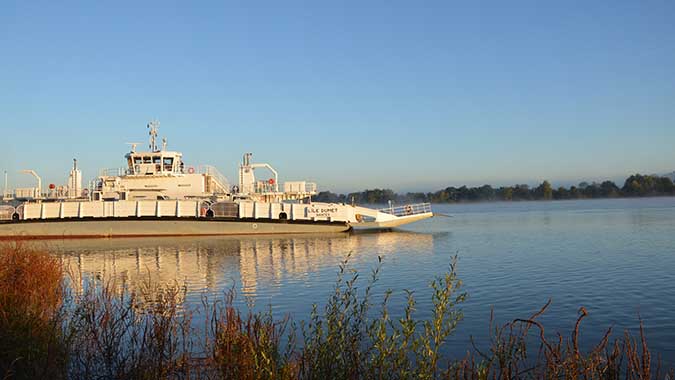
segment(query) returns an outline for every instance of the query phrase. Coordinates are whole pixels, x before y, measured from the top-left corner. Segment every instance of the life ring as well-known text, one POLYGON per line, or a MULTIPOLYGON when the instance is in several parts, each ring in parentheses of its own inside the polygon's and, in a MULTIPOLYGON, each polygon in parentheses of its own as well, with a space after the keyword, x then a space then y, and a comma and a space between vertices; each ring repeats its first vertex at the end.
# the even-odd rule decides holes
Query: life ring
POLYGON ((413 213, 413 209, 411 205, 407 205, 406 207, 405 205, 405 209, 406 215, 412 215, 413 213))
POLYGON ((275 180, 274 178, 270 178, 268 181, 268 182, 270 185, 274 185, 275 184, 275 180))
POLYGON ((195 171, 194 167, 188 167, 187 171, 189 175, 190 174, 194 174, 195 172, 195 171))

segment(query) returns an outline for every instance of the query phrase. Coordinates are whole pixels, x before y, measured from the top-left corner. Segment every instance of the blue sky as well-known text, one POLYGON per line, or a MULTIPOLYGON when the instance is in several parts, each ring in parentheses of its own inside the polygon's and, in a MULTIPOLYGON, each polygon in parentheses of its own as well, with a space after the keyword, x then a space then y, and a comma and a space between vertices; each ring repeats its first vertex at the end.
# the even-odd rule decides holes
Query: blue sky
POLYGON ((8 170, 13 184, 30 181, 15 171, 24 168, 36 169, 47 182, 63 183, 73 157, 79 158, 86 178, 95 176, 99 168, 122 166, 127 142, 147 140, 146 122, 155 117, 161 121, 160 135, 167 136, 170 148, 182 150, 188 163, 213 163, 233 181, 242 152, 253 151, 255 160, 272 163, 285 179, 307 179, 319 182, 321 188, 343 191, 385 186, 398 190, 434 190, 450 185, 537 183, 547 179, 561 185, 587 180, 620 179, 631 173, 661 173, 675 170, 675 1, 521 2, 377 1, 305 2, 101 2, 3 1, 0 5, 0 170, 8 170))

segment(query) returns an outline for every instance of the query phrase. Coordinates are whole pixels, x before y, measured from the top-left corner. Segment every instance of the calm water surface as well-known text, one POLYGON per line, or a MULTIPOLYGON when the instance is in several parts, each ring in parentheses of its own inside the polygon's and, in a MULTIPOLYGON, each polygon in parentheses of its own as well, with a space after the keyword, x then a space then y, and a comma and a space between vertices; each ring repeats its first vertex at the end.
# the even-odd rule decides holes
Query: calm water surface
POLYGON ((584 306, 590 314, 582 323, 581 342, 587 347, 598 342, 607 327, 613 326, 616 337, 626 328, 636 331, 639 314, 644 321, 651 349, 661 353, 666 364, 675 364, 675 198, 654 198, 650 199, 549 202, 496 203, 434 206, 434 211, 452 215, 448 218, 439 217, 391 232, 378 233, 231 238, 127 239, 76 241, 53 243, 82 274, 116 278, 133 287, 149 274, 163 282, 185 282, 188 290, 184 303, 186 307, 199 306, 203 293, 216 297, 234 285, 239 294, 238 302, 260 310, 271 306, 276 315, 291 314, 296 320, 308 317, 313 303, 322 304, 328 297, 334 284, 338 264, 351 252, 350 264, 367 274, 382 255, 384 264, 378 288, 380 294, 389 288, 398 291, 392 299, 393 313, 400 312, 405 302, 403 289, 414 290, 418 303, 418 317, 429 318, 430 302, 429 280, 445 271, 453 255, 459 256, 459 274, 470 297, 463 307, 465 318, 447 346, 448 354, 463 355, 470 346, 469 340, 472 335, 480 347, 485 347, 491 307, 498 322, 505 322, 517 317, 527 317, 552 298, 552 306, 540 319, 550 332, 557 330, 568 335, 573 329, 579 307, 584 306))

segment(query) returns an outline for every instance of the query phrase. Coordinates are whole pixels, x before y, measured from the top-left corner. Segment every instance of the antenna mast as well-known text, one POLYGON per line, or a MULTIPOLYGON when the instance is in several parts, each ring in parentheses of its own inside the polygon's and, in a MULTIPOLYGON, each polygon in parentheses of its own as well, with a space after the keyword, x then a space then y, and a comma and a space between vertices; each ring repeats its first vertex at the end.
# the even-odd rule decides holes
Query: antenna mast
POLYGON ((158 133, 159 125, 159 121, 154 120, 149 123, 148 123, 147 127, 149 130, 150 142, 149 147, 153 153, 159 151, 157 147, 156 141, 158 133))

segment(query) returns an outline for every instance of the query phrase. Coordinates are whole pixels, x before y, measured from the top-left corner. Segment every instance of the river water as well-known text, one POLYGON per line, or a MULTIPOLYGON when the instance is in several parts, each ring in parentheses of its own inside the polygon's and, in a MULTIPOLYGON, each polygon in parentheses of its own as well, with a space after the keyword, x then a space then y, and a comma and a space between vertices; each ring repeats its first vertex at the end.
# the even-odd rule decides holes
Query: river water
POLYGON ((350 254, 349 265, 363 274, 362 286, 381 256, 383 265, 376 296, 388 289, 395 290, 390 305, 394 314, 401 313, 405 302, 404 289, 415 291, 419 319, 430 317, 431 291, 428 284, 433 277, 444 274, 454 254, 458 256, 458 275, 462 280, 469 299, 461 306, 465 317, 445 348, 448 355, 461 356, 470 348, 470 336, 481 347, 486 348, 491 309, 499 323, 530 316, 551 298, 553 303, 540 319, 549 334, 558 330, 566 337, 572 332, 580 307, 584 306, 590 314, 582 323, 580 343, 587 348, 599 341, 607 328, 612 326, 616 338, 627 328, 636 333, 641 315, 651 350, 661 354, 665 365, 675 366, 675 198, 652 198, 547 202, 490 203, 434 206, 434 212, 449 214, 389 232, 290 236, 147 239, 115 239, 50 242, 80 274, 117 279, 133 289, 149 275, 158 281, 184 283, 188 289, 183 305, 190 307, 199 305, 204 294, 215 298, 232 287, 237 290, 239 305, 260 310, 271 308, 278 317, 289 314, 296 320, 307 318, 314 302, 322 305, 331 293, 339 264, 350 254))

